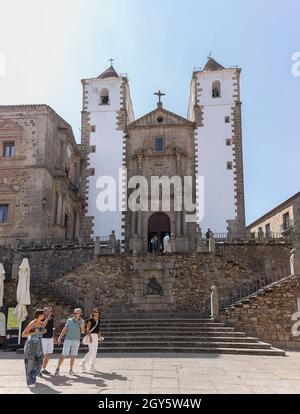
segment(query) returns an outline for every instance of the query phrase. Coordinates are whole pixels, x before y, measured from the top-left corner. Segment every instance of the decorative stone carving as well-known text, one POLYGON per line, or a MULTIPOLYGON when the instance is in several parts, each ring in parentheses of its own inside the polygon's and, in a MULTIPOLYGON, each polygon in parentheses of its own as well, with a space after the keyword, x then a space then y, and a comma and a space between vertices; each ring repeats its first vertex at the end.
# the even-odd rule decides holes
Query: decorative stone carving
POLYGON ((146 288, 146 295, 158 295, 162 296, 163 294, 163 290, 161 286, 157 281, 155 277, 151 277, 146 288))
POLYGON ((263 229, 262 231, 262 227, 259 227, 258 234, 258 238, 259 242, 264 242, 265 240, 265 235, 263 229))

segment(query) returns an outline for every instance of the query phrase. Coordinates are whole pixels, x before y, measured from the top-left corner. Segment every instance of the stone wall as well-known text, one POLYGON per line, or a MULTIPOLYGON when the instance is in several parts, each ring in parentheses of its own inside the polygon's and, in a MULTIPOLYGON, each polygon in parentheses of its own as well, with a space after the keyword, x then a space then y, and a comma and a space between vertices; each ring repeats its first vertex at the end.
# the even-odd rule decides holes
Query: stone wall
POLYGON ((257 337, 278 347, 283 348, 300 348, 300 336, 293 336, 292 331, 292 327, 298 319, 292 321, 292 315, 298 311, 297 306, 297 299, 300 298, 300 279, 294 276, 291 276, 271 287, 269 287, 254 295, 241 301, 240 303, 230 307, 221 312, 220 317, 220 321, 226 321, 231 324, 237 329, 246 332, 248 335, 257 337))
MULTIPOLYGON (((253 258, 253 262, 246 267, 233 260, 228 260, 223 257, 207 253, 196 253, 194 254, 145 255, 129 256, 101 256, 77 268, 72 272, 60 278, 56 278, 52 286, 62 295, 70 300, 74 300, 88 312, 95 306, 100 306, 106 316, 114 316, 162 314, 191 314, 205 317, 209 316, 211 285, 218 286, 221 298, 233 290, 238 288, 248 282, 257 280, 258 275, 257 270, 258 264, 262 257, 253 258), (162 292, 155 291, 157 284, 161 287, 162 292), (153 278, 155 279, 154 284, 149 282, 153 278)), ((258 253, 265 258, 269 255, 273 268, 279 268, 287 263, 289 255, 284 247, 273 254, 273 250, 261 249, 258 253)), ((246 246, 243 254, 246 256, 250 254, 246 246)))
POLYGON ((12 271, 12 278, 17 279, 18 277, 18 269, 23 257, 28 257, 31 270, 31 286, 37 286, 43 284, 52 283, 52 281, 70 271, 84 262, 89 261, 93 256, 94 251, 92 246, 87 245, 83 247, 75 246, 71 247, 49 248, 49 247, 21 250, 14 250, 0 246, 0 262, 3 262, 7 275, 9 280, 12 271))

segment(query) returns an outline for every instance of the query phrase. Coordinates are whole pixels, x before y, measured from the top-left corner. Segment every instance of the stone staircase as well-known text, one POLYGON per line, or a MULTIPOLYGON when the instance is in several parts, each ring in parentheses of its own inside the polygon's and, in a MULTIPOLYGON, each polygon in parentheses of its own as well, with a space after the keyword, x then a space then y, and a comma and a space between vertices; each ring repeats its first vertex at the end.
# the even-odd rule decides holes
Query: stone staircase
MULTIPOLYGON (((165 319, 152 319, 103 319, 101 323, 101 333, 105 339, 99 346, 99 353, 132 353, 159 352, 163 353, 167 352, 178 353, 212 353, 258 355, 285 356, 285 352, 281 350, 274 348, 268 343, 261 342, 255 338, 246 336, 244 332, 237 332, 232 328, 223 323, 213 321, 209 319, 183 318, 173 319, 169 318, 165 319)), ((86 352, 88 347, 81 345, 80 352, 86 352)), ((56 346, 54 351, 59 352, 61 347, 56 346)))

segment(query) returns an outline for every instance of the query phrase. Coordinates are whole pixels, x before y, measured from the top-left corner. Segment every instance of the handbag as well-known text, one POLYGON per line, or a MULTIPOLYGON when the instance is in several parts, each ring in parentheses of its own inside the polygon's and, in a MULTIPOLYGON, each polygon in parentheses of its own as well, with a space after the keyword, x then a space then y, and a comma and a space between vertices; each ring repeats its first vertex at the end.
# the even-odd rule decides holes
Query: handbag
MULTIPOLYGON (((84 345, 88 345, 89 343, 89 334, 88 334, 84 336, 82 340, 82 342, 84 345)), ((99 323, 99 320, 97 324, 95 324, 95 325, 90 332, 90 334, 92 333, 95 328, 96 328, 99 323)))

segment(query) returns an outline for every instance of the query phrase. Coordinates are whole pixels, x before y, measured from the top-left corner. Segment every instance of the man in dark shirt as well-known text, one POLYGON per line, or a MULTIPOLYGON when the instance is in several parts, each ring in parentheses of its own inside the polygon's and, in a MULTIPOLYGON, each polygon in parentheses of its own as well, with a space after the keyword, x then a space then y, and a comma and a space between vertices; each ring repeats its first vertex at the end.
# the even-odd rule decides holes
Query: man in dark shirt
POLYGON ((50 319, 49 319, 46 327, 46 331, 43 335, 42 340, 42 344, 44 356, 41 373, 43 374, 50 375, 50 373, 46 368, 50 358, 50 355, 53 354, 54 346, 54 330, 55 332, 54 324, 54 320, 52 314, 52 308, 50 307, 43 308, 44 318, 45 320, 50 314, 50 319))

